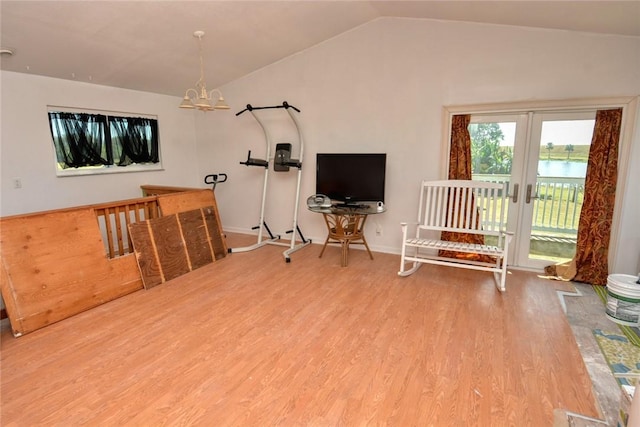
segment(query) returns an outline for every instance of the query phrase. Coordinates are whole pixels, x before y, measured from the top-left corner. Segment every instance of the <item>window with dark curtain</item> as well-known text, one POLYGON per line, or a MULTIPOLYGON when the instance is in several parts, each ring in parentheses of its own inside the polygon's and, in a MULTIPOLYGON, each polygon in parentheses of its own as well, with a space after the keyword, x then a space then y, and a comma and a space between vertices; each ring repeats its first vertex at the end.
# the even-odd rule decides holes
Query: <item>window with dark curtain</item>
POLYGON ((115 165, 124 167, 135 164, 152 164, 159 163, 158 127, 157 120, 148 118, 111 116, 104 114, 97 114, 49 111, 49 122, 59 168, 64 169, 115 165))
POLYGON ((95 114, 56 112, 49 112, 49 121, 58 163, 62 169, 113 164, 113 160, 110 145, 106 143, 108 138, 107 117, 103 115, 95 114))
POLYGON ((110 116, 109 120, 111 137, 116 164, 119 166, 125 166, 135 163, 159 163, 158 144, 158 133, 157 120, 145 118, 121 117, 116 117, 110 116))

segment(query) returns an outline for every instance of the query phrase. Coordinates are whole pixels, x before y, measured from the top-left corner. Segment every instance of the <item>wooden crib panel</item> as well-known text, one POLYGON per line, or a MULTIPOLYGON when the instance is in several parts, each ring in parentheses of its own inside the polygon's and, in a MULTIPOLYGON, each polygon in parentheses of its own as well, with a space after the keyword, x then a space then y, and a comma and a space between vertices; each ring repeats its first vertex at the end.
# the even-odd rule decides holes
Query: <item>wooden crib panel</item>
POLYGON ((2 273, 2 295, 5 300, 14 335, 18 336, 140 289, 142 285, 134 257, 126 256, 111 260, 107 258, 93 208, 53 211, 46 213, 3 218, 0 227, 0 241, 2 245, 2 260, 6 275, 2 273))

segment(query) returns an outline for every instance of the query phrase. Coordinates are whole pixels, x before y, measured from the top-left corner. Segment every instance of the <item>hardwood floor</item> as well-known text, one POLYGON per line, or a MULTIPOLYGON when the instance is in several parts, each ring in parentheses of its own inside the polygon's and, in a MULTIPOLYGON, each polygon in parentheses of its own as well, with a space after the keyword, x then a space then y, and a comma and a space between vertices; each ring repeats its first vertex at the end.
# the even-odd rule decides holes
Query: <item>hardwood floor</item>
MULTIPOLYGON (((291 425, 548 426, 553 424, 553 412, 557 407, 592 417, 599 417, 588 374, 551 282, 525 272, 514 272, 507 278, 507 292, 500 294, 490 273, 426 265, 411 277, 398 278, 399 256, 375 253, 373 262, 364 251, 351 250, 348 267, 340 268, 340 248, 329 247, 321 260, 317 258, 321 247, 313 245, 293 254, 291 263, 284 263, 281 246, 267 246, 251 252, 231 254, 225 259, 150 290, 140 291, 16 339, 6 326, 2 332, 1 424, 5 426, 48 425, 291 425)), ((245 236, 229 236, 230 248, 247 244, 245 236)))

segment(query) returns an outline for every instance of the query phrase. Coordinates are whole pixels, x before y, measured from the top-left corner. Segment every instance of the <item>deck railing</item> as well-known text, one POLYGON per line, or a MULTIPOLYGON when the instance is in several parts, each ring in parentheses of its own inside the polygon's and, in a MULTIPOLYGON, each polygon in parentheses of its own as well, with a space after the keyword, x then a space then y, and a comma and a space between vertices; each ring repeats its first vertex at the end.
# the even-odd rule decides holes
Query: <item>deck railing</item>
POLYGON ((534 206, 534 217, 533 230, 549 232, 556 232, 576 235, 580 217, 580 213, 584 198, 584 178, 548 177, 538 177, 536 188, 536 193, 538 197, 535 201, 534 206))
MULTIPOLYGON (((537 198, 533 200, 533 215, 532 232, 536 235, 543 235, 571 239, 576 238, 581 209, 584 197, 584 178, 548 177, 538 177, 534 194, 537 198)), ((479 175, 474 174, 472 179, 476 180, 506 183, 509 194, 513 194, 509 179, 509 175, 479 175)), ((521 187, 519 199, 524 200, 524 192, 521 187)))

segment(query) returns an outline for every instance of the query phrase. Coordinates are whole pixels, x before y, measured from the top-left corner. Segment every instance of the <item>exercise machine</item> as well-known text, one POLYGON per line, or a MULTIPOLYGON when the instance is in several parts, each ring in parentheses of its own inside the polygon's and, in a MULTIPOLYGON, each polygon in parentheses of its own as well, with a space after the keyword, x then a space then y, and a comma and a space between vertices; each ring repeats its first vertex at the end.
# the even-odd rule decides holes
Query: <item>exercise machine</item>
POLYGON ((250 157, 252 151, 248 151, 247 160, 239 163, 249 167, 260 167, 264 168, 263 188, 259 222, 257 226, 251 228, 258 231, 257 242, 251 246, 236 248, 230 248, 228 253, 244 252, 254 250, 268 244, 290 247, 283 252, 285 262, 289 263, 291 254, 296 251, 311 243, 310 239, 305 239, 297 223, 304 147, 303 139, 299 123, 293 111, 300 114, 300 110, 284 101, 281 105, 261 107, 255 107, 250 104, 243 110, 235 114, 239 116, 248 111, 259 124, 265 136, 266 146, 266 154, 264 159, 250 157), (285 233, 291 234, 290 244, 280 242, 281 236, 272 234, 265 220, 265 211, 270 172, 269 167, 269 161, 271 157, 271 149, 272 143, 270 135, 264 123, 256 112, 264 109, 283 109, 287 112, 295 127, 299 146, 299 159, 291 158, 292 143, 280 143, 276 144, 273 160, 273 172, 287 172, 292 168, 297 169, 297 178, 292 228, 285 233), (300 236, 301 243, 296 244, 296 233, 300 236))

